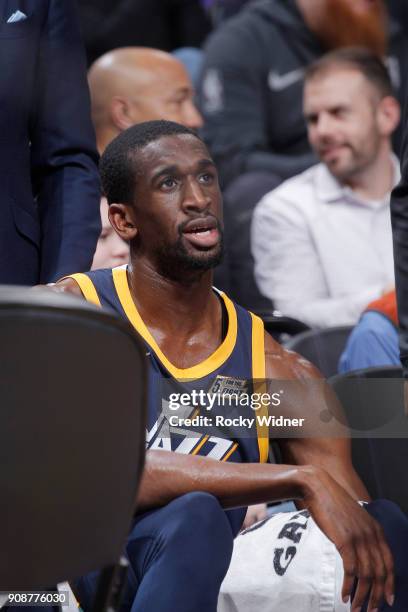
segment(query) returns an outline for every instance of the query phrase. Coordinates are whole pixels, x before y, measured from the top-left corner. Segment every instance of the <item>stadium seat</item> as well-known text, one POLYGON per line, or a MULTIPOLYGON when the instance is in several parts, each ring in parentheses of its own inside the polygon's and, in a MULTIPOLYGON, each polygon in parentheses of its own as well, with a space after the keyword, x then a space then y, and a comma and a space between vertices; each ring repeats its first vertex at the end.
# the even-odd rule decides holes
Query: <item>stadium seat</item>
POLYGON ((326 378, 335 375, 338 370, 338 362, 341 354, 345 346, 347 339, 353 328, 352 326, 340 326, 319 330, 311 330, 303 332, 295 336, 284 343, 285 347, 298 353, 307 359, 319 369, 326 378))
POLYGON ((0 489, 1 493, 0 516, 0 591, 40 590, 98 569, 103 571, 94 605, 94 611, 117 610, 120 578, 124 572, 121 556, 135 507, 137 491, 143 467, 145 448, 145 352, 141 341, 125 322, 77 298, 43 290, 4 286, 0 288, 0 358, 2 366, 0 376, 0 489))
POLYGON ((285 342, 294 336, 310 329, 306 324, 299 320, 291 317, 285 316, 278 311, 274 311, 271 313, 258 313, 264 322, 265 330, 276 340, 281 343, 285 342))
POLYGON ((350 372, 332 377, 329 381, 342 404, 352 435, 352 451, 353 465, 365 484, 372 498, 385 498, 395 502, 408 514, 408 491, 405 481, 405 467, 408 463, 408 419, 404 409, 404 381, 401 368, 395 367, 374 367, 350 372))

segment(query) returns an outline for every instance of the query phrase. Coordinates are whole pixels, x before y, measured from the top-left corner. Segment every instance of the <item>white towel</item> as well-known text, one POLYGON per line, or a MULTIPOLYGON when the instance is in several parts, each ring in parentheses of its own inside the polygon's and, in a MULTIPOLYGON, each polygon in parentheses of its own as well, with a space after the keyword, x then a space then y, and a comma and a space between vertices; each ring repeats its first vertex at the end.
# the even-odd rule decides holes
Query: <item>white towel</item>
POLYGON ((218 603, 218 612, 306 612, 350 612, 350 604, 344 604, 341 598, 341 592, 344 574, 342 560, 334 545, 318 527, 307 510, 277 514, 253 526, 238 536, 235 541, 231 565, 222 585, 218 603))

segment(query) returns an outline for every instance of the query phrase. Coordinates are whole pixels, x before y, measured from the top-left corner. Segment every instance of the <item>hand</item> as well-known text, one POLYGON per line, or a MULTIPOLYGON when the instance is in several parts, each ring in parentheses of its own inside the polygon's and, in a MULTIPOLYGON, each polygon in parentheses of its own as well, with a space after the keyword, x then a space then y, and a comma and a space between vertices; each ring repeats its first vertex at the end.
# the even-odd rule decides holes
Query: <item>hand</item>
POLYGON ((247 512, 242 528, 242 529, 246 529, 267 517, 267 504, 257 504, 257 505, 249 506, 247 512))
POLYGON ((352 605, 351 611, 359 611, 370 592, 370 596, 367 612, 376 612, 384 598, 391 607, 394 600, 394 580, 393 559, 381 527, 325 470, 310 466, 305 466, 305 495, 304 502, 316 523, 329 539, 334 543, 342 558, 345 573, 342 591, 343 601, 348 601, 356 578, 358 582, 352 605))

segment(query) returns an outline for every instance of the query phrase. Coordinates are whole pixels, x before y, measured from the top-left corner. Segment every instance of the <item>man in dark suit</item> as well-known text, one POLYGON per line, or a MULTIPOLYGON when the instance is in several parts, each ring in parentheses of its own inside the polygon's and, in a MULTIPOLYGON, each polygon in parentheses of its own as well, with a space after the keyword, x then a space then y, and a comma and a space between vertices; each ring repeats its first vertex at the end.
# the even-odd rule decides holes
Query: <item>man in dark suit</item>
POLYGON ((99 183, 94 135, 90 116, 84 57, 73 0, 0 0, 0 201, 1 211, 0 234, 0 283, 23 284, 29 285, 53 280, 77 269, 89 270, 100 228, 99 207, 99 183))
POLYGON ((401 152, 401 179, 399 183, 392 193, 391 202, 391 217, 393 232, 396 290, 398 307, 400 352, 401 361, 404 369, 404 376, 408 378, 408 90, 405 99, 403 120, 402 124, 404 132, 403 139, 403 144, 401 152))

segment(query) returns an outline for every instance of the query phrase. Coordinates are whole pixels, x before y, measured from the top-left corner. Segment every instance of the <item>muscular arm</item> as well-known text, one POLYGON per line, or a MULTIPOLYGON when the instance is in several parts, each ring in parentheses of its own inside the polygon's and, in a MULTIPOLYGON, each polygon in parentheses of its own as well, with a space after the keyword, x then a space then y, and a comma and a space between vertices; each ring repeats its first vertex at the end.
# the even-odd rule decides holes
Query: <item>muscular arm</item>
POLYGON ((262 502, 286 499, 303 499, 307 488, 305 484, 308 478, 307 470, 294 466, 280 465, 223 463, 206 457, 186 455, 171 452, 150 450, 147 453, 145 470, 138 497, 138 512, 162 505, 184 494, 195 491, 205 491, 217 497, 224 508, 233 508, 262 502))
POLYGON ((275 342, 266 333, 265 338, 266 368, 266 375, 268 379, 293 380, 303 381, 303 386, 298 390, 303 391, 302 402, 291 408, 295 413, 287 416, 306 418, 305 430, 304 436, 283 438, 278 441, 285 463, 297 465, 324 466, 325 470, 356 500, 369 501, 369 495, 364 485, 355 471, 351 461, 351 447, 349 437, 340 437, 344 428, 338 429, 338 422, 335 418, 327 424, 320 421, 320 415, 323 410, 329 410, 336 415, 341 410, 331 389, 314 366, 297 354, 286 350, 275 342), (307 437, 308 432, 312 433, 313 437, 307 437))
POLYGON ((71 278, 66 278, 54 284, 46 286, 50 289, 56 292, 61 293, 69 293, 85 299, 79 286, 78 283, 71 278))

